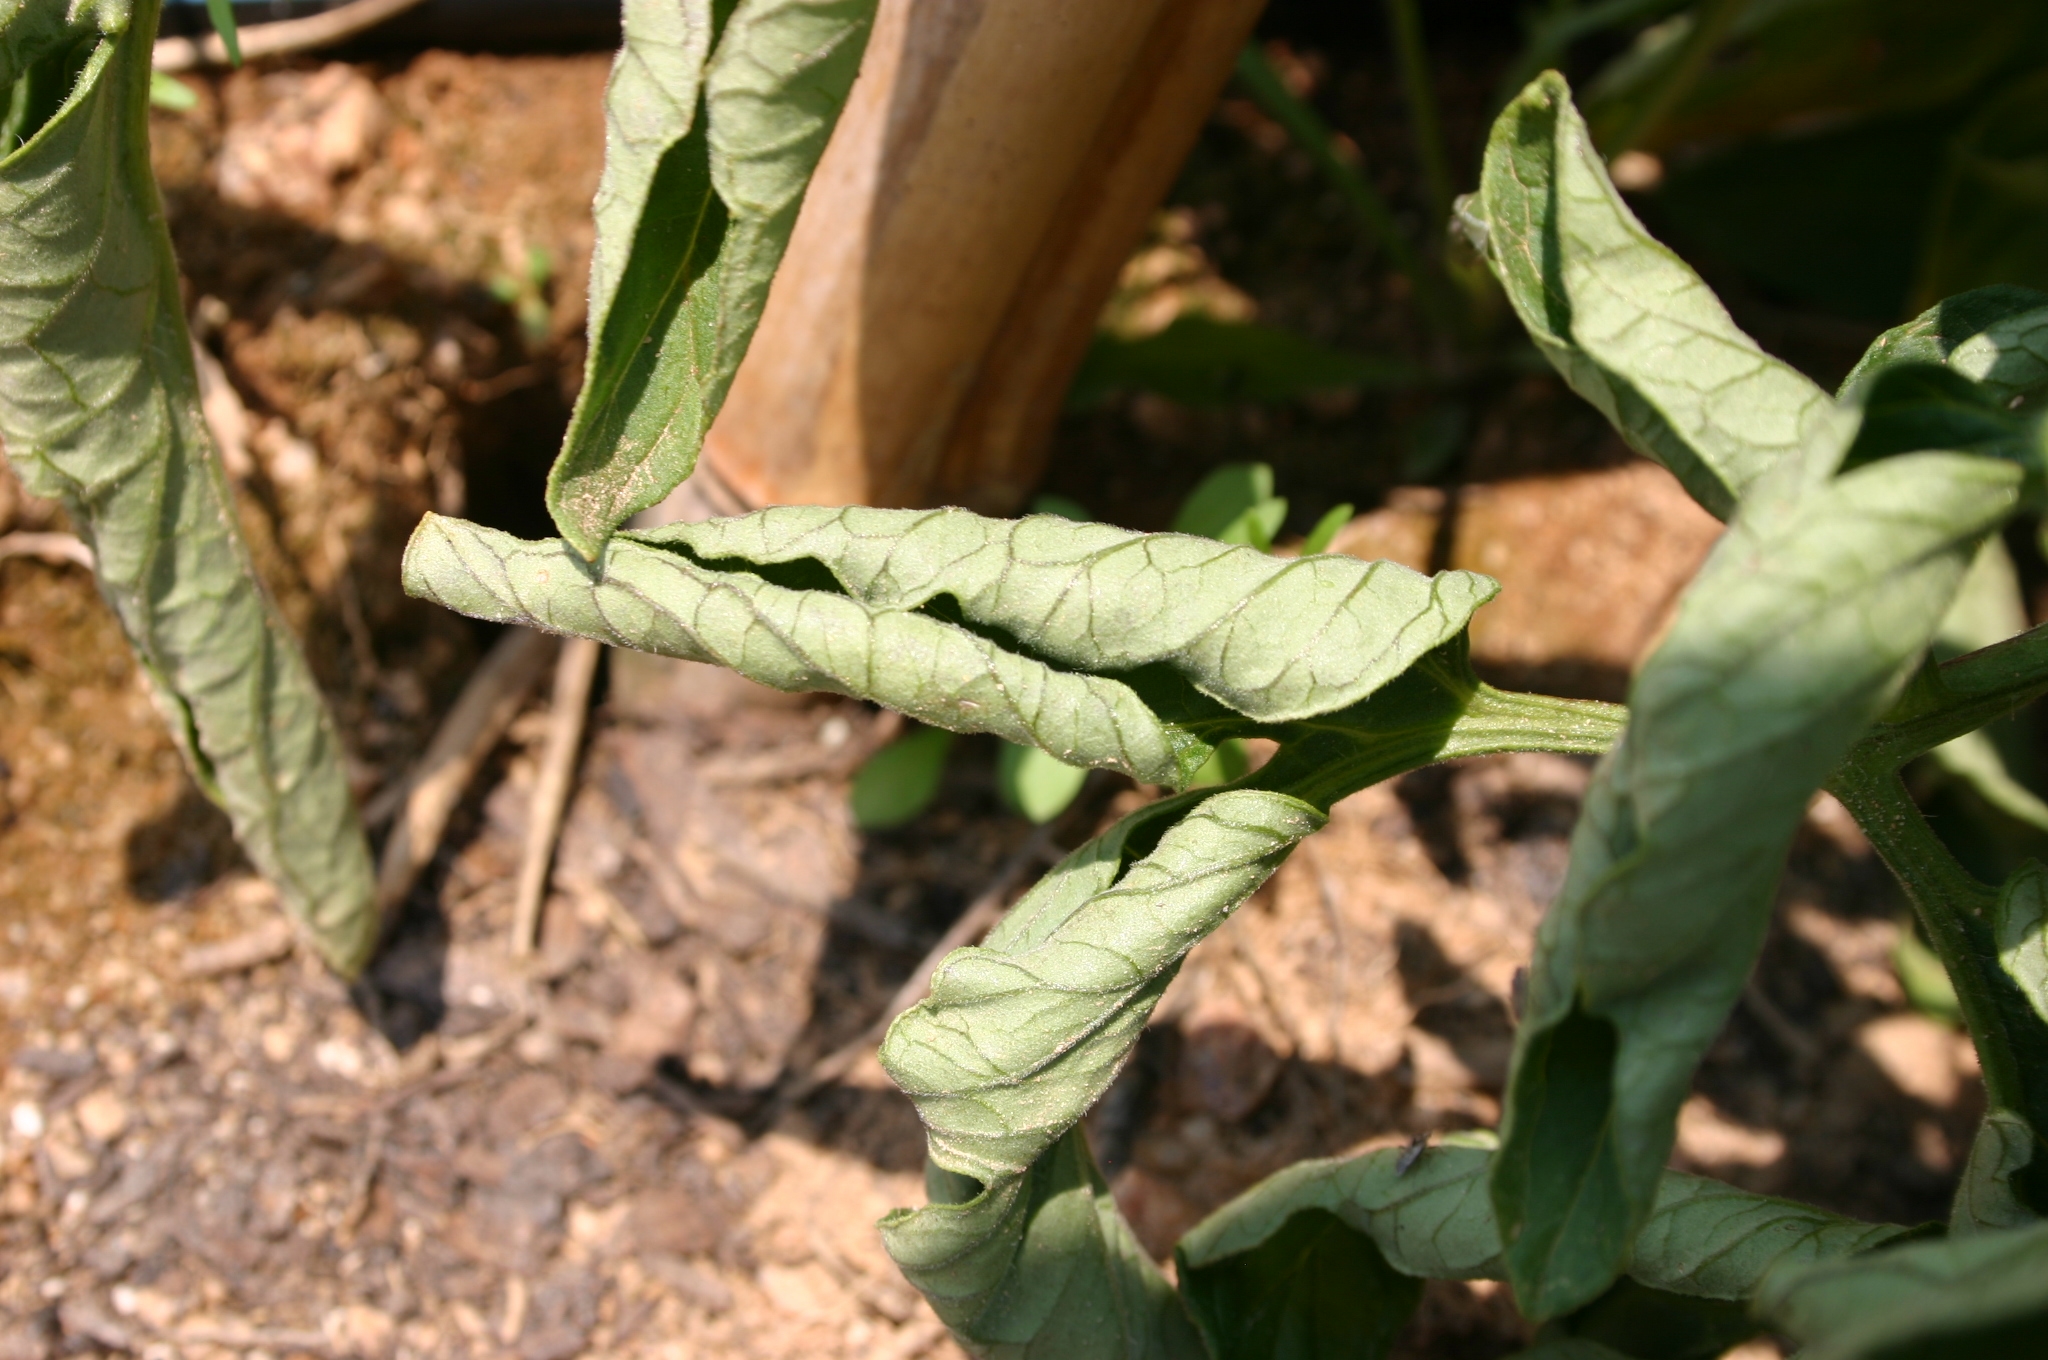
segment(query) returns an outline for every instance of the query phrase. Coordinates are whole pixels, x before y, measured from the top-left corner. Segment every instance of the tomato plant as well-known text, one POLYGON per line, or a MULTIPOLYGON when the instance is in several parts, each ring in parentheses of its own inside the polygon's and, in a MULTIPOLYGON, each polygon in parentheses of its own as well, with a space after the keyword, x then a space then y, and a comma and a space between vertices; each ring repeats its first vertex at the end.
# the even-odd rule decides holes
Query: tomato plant
MULTIPOLYGON (((1064 858, 980 945, 951 954, 880 1053, 928 1129, 930 1203, 882 1221, 889 1252, 971 1352, 1012 1357, 1383 1355, 1429 1278, 1506 1280, 1547 1357, 1709 1357, 1768 1327, 1826 1358, 2020 1354, 2048 1320, 2048 870, 2029 862, 1997 886, 1977 880, 1938 840, 1899 779, 1901 767, 2048 692, 2048 632, 2020 632, 1942 661, 1931 650, 1989 543, 2048 498, 2048 296, 2000 284, 1958 294, 1882 337, 1834 395, 1760 349, 1620 198, 1561 77, 1542 74, 1506 105, 1457 220, 1537 348, 1566 381, 1728 526, 1621 707, 1492 688, 1468 664, 1466 625, 1499 589, 1488 577, 1328 555, 1269 556, 1267 520, 1216 537, 1136 533, 1046 513, 1008 521, 962 511, 793 506, 649 530, 624 527, 684 480, 753 331, 804 191, 856 70, 873 8, 857 0, 628 1, 625 46, 608 92, 609 158, 598 203, 588 376, 547 496, 561 538, 533 543, 454 518, 428 517, 406 554, 406 588, 464 613, 730 667, 771 687, 859 695, 947 732, 990 733, 1075 767, 1110 769, 1169 791, 1064 858), (1539 931, 1500 1130, 1289 1168, 1222 1209, 1180 1241, 1170 1283, 1124 1225, 1080 1131, 1190 949, 1242 904, 1345 795, 1437 760, 1522 749, 1599 755, 1562 891, 1539 931), (1758 956, 1784 854, 1813 796, 1826 788, 1850 810, 1911 898, 1978 1050, 1990 1104, 1947 1226, 1876 1225, 1666 1170, 1680 1101, 1758 956), (1272 759, 1215 787, 1198 779, 1227 741, 1271 740, 1272 759)), ((144 150, 154 1, 16 2, 0 22, 0 77, 14 93, 0 184, 0 430, 32 486, 62 496, 100 553, 100 574, 194 764, 343 968, 367 950, 366 861, 319 698, 251 574, 197 409, 173 266, 144 150)))

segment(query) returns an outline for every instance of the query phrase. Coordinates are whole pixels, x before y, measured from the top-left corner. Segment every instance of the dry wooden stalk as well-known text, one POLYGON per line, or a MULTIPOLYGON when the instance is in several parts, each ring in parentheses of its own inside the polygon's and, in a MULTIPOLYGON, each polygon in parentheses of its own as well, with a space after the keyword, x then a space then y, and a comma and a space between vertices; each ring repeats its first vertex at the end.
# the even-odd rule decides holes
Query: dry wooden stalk
POLYGON ((1049 431, 1115 276, 1196 137, 1260 8, 1262 0, 1137 0, 1108 6, 1080 0, 987 0, 974 6, 883 0, 861 73, 811 186, 760 326, 705 448, 705 465, 747 503, 963 504, 995 514, 1015 510, 1037 480, 1049 431))
MULTIPOLYGON (((356 36, 419 4, 422 0, 353 0, 337 8, 302 18, 251 25, 238 31, 239 48, 245 61, 332 46, 356 36)), ((152 66, 157 71, 176 72, 229 64, 227 45, 218 34, 210 33, 201 38, 169 37, 158 40, 152 51, 152 66)))
POLYGON ((436 853, 449 818, 481 764, 503 736, 555 650, 554 637, 526 629, 509 629, 472 675, 431 742, 423 758, 407 778, 405 800, 380 859, 377 901, 387 924, 421 872, 436 853))
POLYGON ((515 899, 511 949, 516 956, 531 955, 537 941, 540 911, 562 818, 571 791, 577 754, 581 745, 593 681, 602 646, 589 638, 572 638, 565 641, 557 660, 546 742, 530 808, 515 899))

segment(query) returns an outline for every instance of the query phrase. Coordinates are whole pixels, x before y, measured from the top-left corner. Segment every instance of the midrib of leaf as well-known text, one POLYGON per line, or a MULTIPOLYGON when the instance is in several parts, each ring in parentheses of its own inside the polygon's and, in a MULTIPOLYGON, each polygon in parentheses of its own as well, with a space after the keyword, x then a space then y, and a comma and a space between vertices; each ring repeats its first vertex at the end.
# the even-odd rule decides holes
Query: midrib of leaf
POLYGON ((364 963, 376 933, 368 858, 328 715, 291 637, 255 576, 235 522, 232 497, 198 407, 174 264, 146 152, 149 57, 158 6, 146 0, 129 16, 110 4, 95 12, 129 21, 106 36, 64 105, 24 146, 0 162, 0 258, 0 428, 25 485, 60 499, 97 552, 99 586, 126 631, 174 735, 201 785, 228 813, 239 840, 334 967, 350 975, 364 963))

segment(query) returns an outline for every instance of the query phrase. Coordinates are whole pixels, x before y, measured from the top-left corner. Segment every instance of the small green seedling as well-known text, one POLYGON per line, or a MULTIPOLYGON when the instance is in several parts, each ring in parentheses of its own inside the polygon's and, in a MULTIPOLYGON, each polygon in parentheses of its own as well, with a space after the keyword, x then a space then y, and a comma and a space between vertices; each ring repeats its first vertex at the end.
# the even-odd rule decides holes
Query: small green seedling
POLYGON ((926 810, 937 795, 954 734, 939 728, 920 726, 893 741, 864 763, 850 790, 850 802, 855 824, 864 831, 885 831, 906 825, 926 810))

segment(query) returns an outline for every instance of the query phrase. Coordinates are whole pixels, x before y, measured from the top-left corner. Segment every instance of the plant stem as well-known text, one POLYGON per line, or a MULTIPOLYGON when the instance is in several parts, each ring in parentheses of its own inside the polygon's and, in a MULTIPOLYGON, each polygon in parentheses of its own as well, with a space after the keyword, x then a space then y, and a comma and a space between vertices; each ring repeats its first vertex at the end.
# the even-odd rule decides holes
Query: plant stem
POLYGON ((2028 1099, 2023 1065, 1999 995, 2006 988, 1985 914, 1997 903, 1997 890, 1975 878, 1948 851, 1913 801, 1896 769, 1877 770, 1850 764, 1828 786, 1850 812, 1906 892, 1954 986, 1962 1014, 1978 1053, 1989 1104, 2021 1112, 2037 1122, 2042 1114, 2028 1099))
POLYGON ((1337 154, 1332 131, 1316 112, 1292 93, 1256 44, 1245 46, 1237 61, 1237 75, 1248 93, 1301 147, 1360 220, 1372 241, 1414 285, 1418 305, 1433 328, 1450 335, 1459 329, 1459 320, 1447 294, 1398 226, 1387 203, 1357 169, 1337 154))
POLYGON ((1846 765, 1871 771, 1896 770, 1919 755, 2008 714, 2048 692, 2048 624, 1942 664, 1933 672, 1933 684, 1912 686, 1897 712, 1875 726, 1852 752, 1846 765))
POLYGON ((1441 224, 1450 220, 1452 192, 1448 162, 1430 74, 1427 49, 1416 0, 1387 0, 1387 9, 1409 109, 1416 150, 1428 200, 1431 220, 1441 224))
POLYGON ((1514 751, 1541 751, 1570 754, 1603 755, 1612 748, 1627 724, 1629 711, 1624 705, 1502 690, 1480 683, 1454 725, 1441 759, 1514 751))

